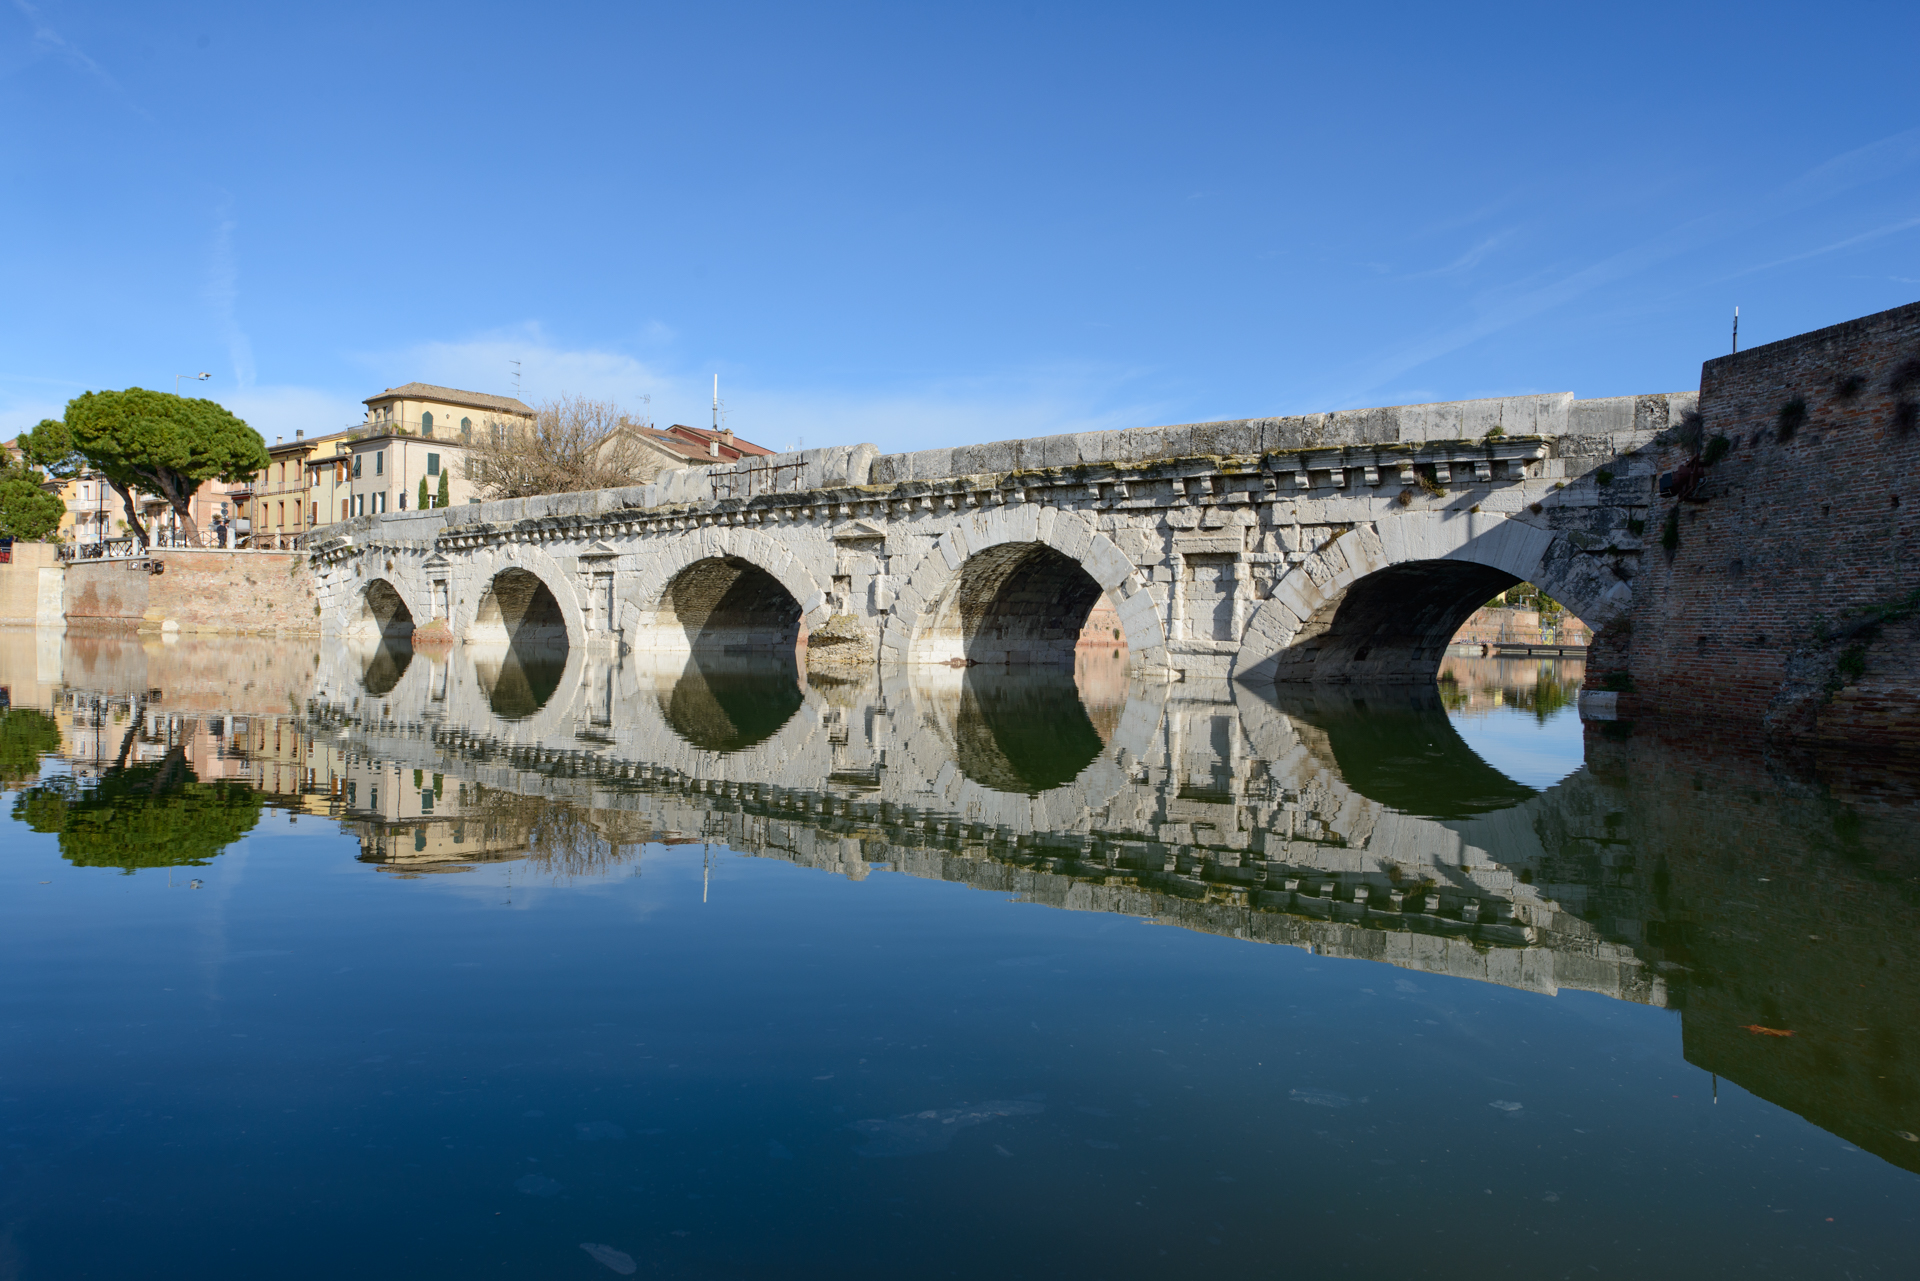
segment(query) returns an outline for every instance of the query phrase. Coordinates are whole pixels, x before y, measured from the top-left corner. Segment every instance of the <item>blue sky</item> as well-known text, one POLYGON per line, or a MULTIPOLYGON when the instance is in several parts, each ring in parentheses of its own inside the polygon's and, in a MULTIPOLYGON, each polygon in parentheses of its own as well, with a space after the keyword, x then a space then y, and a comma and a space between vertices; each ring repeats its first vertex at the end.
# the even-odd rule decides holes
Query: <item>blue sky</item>
POLYGON ((1425 6, 1177 4, 244 5, 0 0, 0 298, 0 433, 30 424, 88 387, 171 386, 174 373, 213 372, 203 387, 272 438, 356 420, 362 397, 411 379, 508 392, 518 358, 527 399, 575 391, 699 424, 717 372, 735 431, 773 447, 867 440, 890 450, 1060 431, 1542 391, 1598 396, 1695 387, 1700 360, 1725 352, 1735 303, 1748 346, 1920 298, 1920 5, 1425 6))

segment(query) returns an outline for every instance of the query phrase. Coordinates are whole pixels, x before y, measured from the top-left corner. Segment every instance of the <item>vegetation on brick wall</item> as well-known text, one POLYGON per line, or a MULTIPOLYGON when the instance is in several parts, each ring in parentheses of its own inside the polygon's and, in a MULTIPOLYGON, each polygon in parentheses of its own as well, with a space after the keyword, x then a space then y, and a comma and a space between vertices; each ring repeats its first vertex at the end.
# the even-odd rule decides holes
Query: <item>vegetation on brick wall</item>
POLYGON ((1669 553, 1676 551, 1680 541, 1679 522, 1679 510, 1677 506, 1668 511, 1660 539, 1661 546, 1669 553))
POLYGON ((1808 418, 1808 407, 1804 397, 1796 395, 1781 406, 1776 419, 1777 439, 1783 443, 1790 441, 1801 426, 1805 424, 1808 418))

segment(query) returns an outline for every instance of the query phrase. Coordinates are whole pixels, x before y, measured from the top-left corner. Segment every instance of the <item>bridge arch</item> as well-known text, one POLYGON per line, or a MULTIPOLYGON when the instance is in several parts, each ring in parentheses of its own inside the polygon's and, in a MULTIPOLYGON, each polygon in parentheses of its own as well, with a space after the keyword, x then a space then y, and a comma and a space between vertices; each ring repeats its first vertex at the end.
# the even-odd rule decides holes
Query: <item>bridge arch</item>
POLYGON ((831 614, 826 594, 806 567, 777 542, 755 531, 716 527, 654 555, 622 607, 623 622, 636 650, 679 653, 703 650, 793 653, 803 630, 822 626, 831 614))
POLYGON ((1448 640, 1472 611, 1515 582, 1532 581, 1597 630, 1628 605, 1632 589, 1601 568, 1600 558, 1581 555, 1557 533, 1496 514, 1442 512, 1408 514, 1354 527, 1290 570, 1248 621, 1231 675, 1248 682, 1423 683, 1434 680, 1448 640))
POLYGON ((396 584, 388 578, 376 577, 367 582, 356 594, 357 605, 352 622, 348 626, 347 635, 356 638, 411 638, 419 616, 396 584))
POLYGON ((975 663, 1071 665, 1079 630, 1102 594, 1113 600, 1133 662, 1164 667, 1166 638, 1142 574, 1116 545, 1079 514, 1027 504, 1020 507, 973 514, 947 531, 912 570, 888 612, 882 640, 884 658, 910 664, 975 663))
POLYGON ((465 635, 468 641, 512 644, 516 646, 565 648, 578 629, 577 618, 570 619, 561 595, 542 576, 523 566, 510 564, 494 573, 483 588, 465 635))

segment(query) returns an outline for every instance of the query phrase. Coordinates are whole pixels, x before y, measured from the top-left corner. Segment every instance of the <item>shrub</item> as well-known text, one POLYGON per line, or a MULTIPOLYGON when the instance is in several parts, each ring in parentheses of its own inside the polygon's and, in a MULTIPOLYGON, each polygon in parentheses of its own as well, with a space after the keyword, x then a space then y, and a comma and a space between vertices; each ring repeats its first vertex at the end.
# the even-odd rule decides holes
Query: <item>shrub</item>
POLYGON ((1597 483, 1601 485, 1610 485, 1614 479, 1614 473, 1610 470, 1604 468, 1597 470, 1596 475, 1597 483))
POLYGON ((1723 435, 1716 435, 1708 442, 1702 455, 1702 462, 1708 466, 1714 465, 1730 451, 1731 443, 1728 438, 1723 435))
POLYGON ((1668 511, 1661 537, 1661 546, 1670 553, 1676 550, 1679 544, 1679 511, 1676 507, 1668 511))
POLYGON ((1807 404, 1803 397, 1797 396, 1782 404, 1777 417, 1777 438, 1783 443, 1790 441, 1799 428, 1806 423, 1808 416, 1807 404))
POLYGON ((1857 645, 1849 648, 1840 655, 1836 663, 1836 669, 1841 676, 1849 681, 1857 681, 1865 674, 1865 647, 1857 645))
POLYGON ((1626 523, 1629 531, 1634 537, 1640 537, 1644 535, 1646 524, 1645 519, 1629 518, 1626 523))

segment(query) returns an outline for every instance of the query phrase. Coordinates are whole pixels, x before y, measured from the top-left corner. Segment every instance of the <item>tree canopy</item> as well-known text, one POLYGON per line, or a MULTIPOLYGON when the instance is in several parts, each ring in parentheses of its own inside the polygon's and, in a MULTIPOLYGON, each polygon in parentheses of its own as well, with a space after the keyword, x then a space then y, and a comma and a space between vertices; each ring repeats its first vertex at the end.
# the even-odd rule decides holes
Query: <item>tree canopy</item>
POLYGON ((177 747, 159 762, 114 768, 91 783, 63 774, 19 793, 12 815, 35 831, 58 834, 61 853, 71 864, 125 869, 205 864, 257 826, 263 805, 259 794, 236 780, 199 781, 177 747))
POLYGON ((236 483, 264 470, 271 461, 259 433, 214 401, 137 388, 86 393, 69 402, 61 427, 66 436, 51 430, 51 420, 42 423, 25 443, 32 457, 78 457, 102 472, 128 502, 130 521, 139 529, 131 510, 130 491, 134 486, 165 499, 175 511, 192 544, 201 545, 200 533, 191 513, 190 500, 200 485, 211 478, 236 483))
POLYGON ((26 468, 13 464, 10 458, 0 458, 0 536, 22 541, 38 541, 58 528, 66 507, 59 497, 42 489, 42 477, 26 468))
POLYGON ((12 783, 35 779, 39 776, 41 756, 59 751, 62 739, 58 725, 45 713, 33 708, 13 707, 0 714, 0 783, 12 783))

